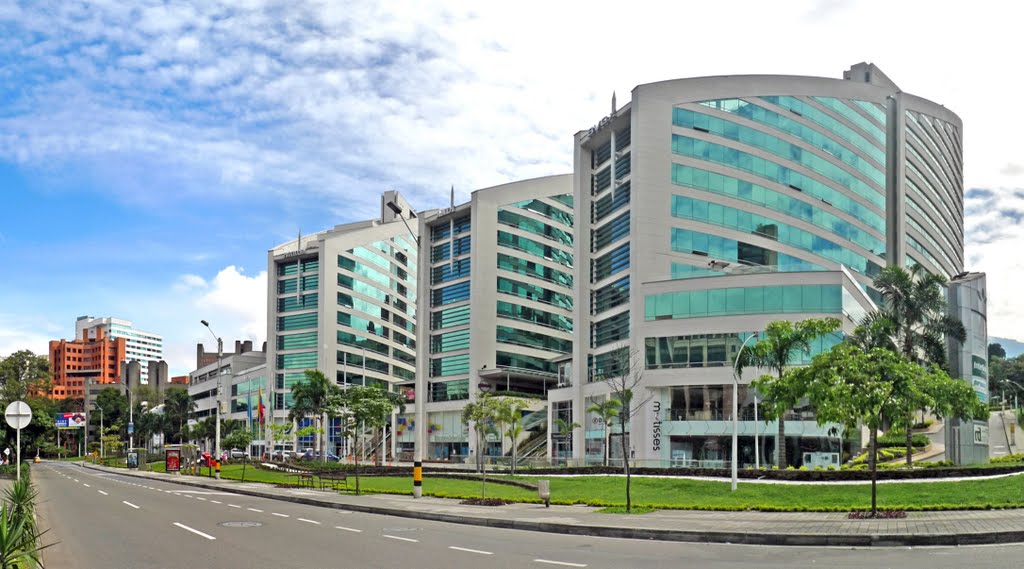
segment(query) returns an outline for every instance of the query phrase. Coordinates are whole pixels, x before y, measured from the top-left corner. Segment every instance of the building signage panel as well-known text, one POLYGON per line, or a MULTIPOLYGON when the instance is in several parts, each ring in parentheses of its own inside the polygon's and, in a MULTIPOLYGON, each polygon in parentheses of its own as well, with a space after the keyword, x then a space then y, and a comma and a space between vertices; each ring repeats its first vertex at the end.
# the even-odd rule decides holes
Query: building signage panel
POLYGON ((974 425, 974 440, 975 444, 984 445, 989 445, 989 427, 982 425, 974 425))
POLYGON ((55 413, 55 426, 60 429, 75 428, 80 428, 85 426, 86 422, 86 416, 82 413, 73 412, 75 413, 55 413))

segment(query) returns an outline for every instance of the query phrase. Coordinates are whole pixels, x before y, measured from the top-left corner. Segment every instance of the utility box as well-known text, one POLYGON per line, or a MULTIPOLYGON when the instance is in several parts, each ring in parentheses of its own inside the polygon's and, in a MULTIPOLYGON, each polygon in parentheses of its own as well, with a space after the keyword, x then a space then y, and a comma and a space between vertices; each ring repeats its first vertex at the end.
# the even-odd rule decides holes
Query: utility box
POLYGON ((839 470, 840 464, 840 457, 839 453, 820 452, 805 452, 803 455, 803 465, 810 469, 818 467, 825 468, 833 467, 839 470))

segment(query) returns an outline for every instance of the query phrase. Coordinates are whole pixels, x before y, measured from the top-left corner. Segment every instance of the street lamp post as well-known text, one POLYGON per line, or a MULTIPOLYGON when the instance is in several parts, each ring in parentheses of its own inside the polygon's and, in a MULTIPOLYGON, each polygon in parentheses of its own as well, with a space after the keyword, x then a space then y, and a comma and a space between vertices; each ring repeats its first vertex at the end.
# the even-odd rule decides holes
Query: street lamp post
MULTIPOLYGON (((201 324, 207 328, 217 341, 218 353, 216 376, 215 407, 215 459, 220 461, 221 453, 221 422, 220 413, 221 391, 221 369, 223 353, 223 344, 222 339, 213 332, 209 324, 206 320, 201 320, 201 324)), ((217 477, 219 480, 219 471, 217 477)))
POLYGON ((748 342, 758 335, 752 333, 742 344, 734 361, 733 370, 734 387, 732 401, 733 427, 732 441, 731 482, 731 491, 735 492, 737 488, 738 470, 738 398, 739 376, 738 368, 741 355, 748 342))

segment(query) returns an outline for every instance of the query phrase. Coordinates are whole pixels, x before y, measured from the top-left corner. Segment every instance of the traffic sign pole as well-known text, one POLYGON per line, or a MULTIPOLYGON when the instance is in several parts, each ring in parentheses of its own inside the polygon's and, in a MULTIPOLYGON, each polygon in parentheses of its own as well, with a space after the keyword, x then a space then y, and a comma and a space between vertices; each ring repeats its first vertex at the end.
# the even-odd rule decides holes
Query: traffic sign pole
POLYGON ((32 418, 32 408, 23 401, 17 400, 10 403, 5 410, 5 417, 7 424, 17 431, 16 438, 17 480, 20 481, 21 477, 21 464, 20 457, 21 453, 20 436, 20 431, 29 424, 32 418))

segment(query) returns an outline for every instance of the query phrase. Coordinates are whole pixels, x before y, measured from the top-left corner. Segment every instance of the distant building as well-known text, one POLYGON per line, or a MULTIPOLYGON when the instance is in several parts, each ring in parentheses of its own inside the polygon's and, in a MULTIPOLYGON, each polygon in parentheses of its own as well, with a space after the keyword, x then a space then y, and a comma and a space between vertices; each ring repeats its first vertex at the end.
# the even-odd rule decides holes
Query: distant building
POLYGON ((148 383, 149 379, 148 361, 159 361, 163 359, 162 339, 160 335, 136 329, 131 321, 113 317, 103 317, 81 316, 76 319, 76 338, 96 338, 99 331, 111 338, 124 338, 126 342, 126 350, 122 362, 138 361, 141 365, 141 383, 148 383))
POLYGON ((189 382, 189 375, 184 375, 182 376, 176 376, 172 377, 169 381, 170 385, 187 386, 189 382))
POLYGON ((107 336, 105 330, 101 328, 95 330, 91 337, 84 332, 75 340, 57 340, 49 342, 49 359, 53 373, 53 386, 49 396, 54 399, 84 398, 86 385, 90 382, 101 384, 119 383, 119 364, 125 359, 126 347, 126 339, 122 337, 114 338, 107 336))

